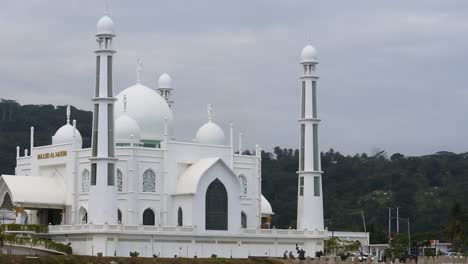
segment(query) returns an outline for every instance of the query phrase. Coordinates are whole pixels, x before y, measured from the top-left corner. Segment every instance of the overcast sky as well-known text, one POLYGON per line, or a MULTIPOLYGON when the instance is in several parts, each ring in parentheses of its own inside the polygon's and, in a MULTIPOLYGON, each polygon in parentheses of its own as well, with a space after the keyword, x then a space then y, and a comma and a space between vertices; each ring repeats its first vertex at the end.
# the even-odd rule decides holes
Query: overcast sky
MULTIPOLYGON (((366 152, 371 153, 377 149, 413 155, 429 154, 441 150, 460 152, 468 151, 468 0, 378 1, 247 0, 243 1, 198 0, 194 1, 134 1, 112 0, 110 4, 110 13, 116 25, 117 35, 114 80, 116 93, 135 83, 136 57, 141 57, 143 64, 143 83, 153 88, 160 73, 167 72, 174 78, 176 137, 182 140, 191 140, 199 126, 206 122, 206 103, 213 104, 216 122, 228 133, 228 122, 234 122, 236 131, 244 132, 245 144, 251 148, 256 144, 270 151, 276 145, 296 148, 298 143, 299 83, 301 68, 298 63, 301 49, 310 41, 318 50, 320 79, 318 85, 321 150, 332 148, 347 154, 366 152)), ((0 98, 17 99, 22 104, 70 104, 90 111, 94 80, 95 24, 105 11, 105 0, 53 1, 30 0, 26 1, 4 1, 0 10, 0 98)))

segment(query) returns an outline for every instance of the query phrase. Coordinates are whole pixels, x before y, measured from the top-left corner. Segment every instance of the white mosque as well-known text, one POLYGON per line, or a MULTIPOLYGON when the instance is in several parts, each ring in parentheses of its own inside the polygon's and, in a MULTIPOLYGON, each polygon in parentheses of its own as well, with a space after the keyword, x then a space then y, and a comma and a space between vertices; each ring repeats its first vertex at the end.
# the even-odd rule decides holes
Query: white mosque
MULTIPOLYGON (((274 213, 270 204, 261 193, 261 149, 257 146, 254 155, 242 155, 242 135, 236 148, 234 144, 233 126, 229 127, 228 138, 213 118, 212 107, 208 106, 208 120, 195 132, 193 142, 177 141, 173 131, 174 118, 172 110, 172 78, 164 73, 159 79, 159 89, 155 90, 142 84, 138 77, 136 83, 113 96, 113 57, 116 52, 112 42, 116 35, 112 19, 106 15, 97 22, 96 83, 94 91, 92 141, 91 148, 83 148, 80 132, 76 128, 76 120, 70 121, 71 113, 68 107, 64 124, 52 138, 52 145, 34 146, 34 128, 31 128, 31 146, 22 155, 17 147, 16 175, 3 175, 0 179, 0 207, 16 210, 16 223, 49 225, 49 237, 55 241, 71 244, 74 254, 94 255, 99 252, 106 256, 128 256, 130 251, 138 251, 140 256, 181 257, 209 257, 213 254, 223 257, 280 256, 286 251, 295 251, 296 244, 310 255, 322 249, 330 234, 324 227, 323 208, 322 177, 318 144, 318 126, 320 121, 317 106, 317 52, 310 44, 302 50, 300 64, 301 97, 299 122, 300 162, 298 173, 298 202, 297 229, 276 229, 269 225, 274 213)), ((367 233, 335 232, 334 236, 367 242, 367 233)))

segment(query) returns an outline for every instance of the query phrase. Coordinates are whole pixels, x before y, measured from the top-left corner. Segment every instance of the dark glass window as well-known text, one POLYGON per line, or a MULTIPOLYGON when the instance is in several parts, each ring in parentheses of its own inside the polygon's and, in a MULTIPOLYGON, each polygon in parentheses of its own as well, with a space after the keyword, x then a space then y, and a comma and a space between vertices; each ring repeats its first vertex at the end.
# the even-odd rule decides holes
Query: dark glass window
POLYGON ((313 163, 314 171, 319 171, 319 155, 320 155, 318 147, 318 126, 317 124, 313 124, 313 163))
POLYGON ((154 226, 155 224, 155 213, 149 208, 145 210, 143 214, 143 225, 149 225, 154 226))
POLYGON ((178 212, 178 226, 183 226, 183 212, 181 207, 179 207, 178 212))
POLYGON ((316 91, 316 81, 313 81, 312 84, 312 100, 313 114, 313 118, 317 118, 317 108, 316 91))
POLYGON ((100 77, 100 56, 97 56, 96 59, 96 84, 95 93, 95 97, 99 97, 99 93, 100 77))
POLYGON ((97 164, 95 163, 91 163, 91 185, 94 186, 96 185, 96 180, 97 168, 97 164))
POLYGON ((108 104, 108 153, 109 157, 113 157, 115 156, 114 135, 114 109, 113 104, 108 104))
POLYGON ((225 187, 219 179, 215 179, 208 187, 206 194, 206 203, 205 211, 206 209, 205 222, 205 226, 206 230, 227 230, 228 224, 228 199, 227 192, 225 187))
POLYGON ((314 176, 314 196, 320 196, 320 188, 321 190, 320 181, 320 177, 318 176, 314 176))
POLYGON ((99 105, 96 103, 94 106, 93 118, 92 137, 92 157, 96 157, 97 156, 98 148, 98 132, 99 126, 98 128, 99 112, 99 105))
POLYGON ((114 186, 115 184, 115 164, 113 163, 108 163, 108 176, 107 180, 108 182, 108 186, 114 186))
POLYGON ((113 97, 112 80, 112 56, 107 56, 107 97, 113 97))
POLYGON ((241 227, 243 228, 247 228, 247 217, 245 213, 243 212, 241 212, 241 227))
POLYGON ((118 222, 119 224, 122 223, 122 214, 120 210, 119 209, 117 210, 118 222))
POLYGON ((306 82, 304 81, 302 81, 302 86, 301 103, 301 118, 305 118, 305 103, 306 99, 305 101, 306 95, 305 96, 306 92, 306 82))
POLYGON ((304 177, 299 177, 299 196, 303 196, 304 194, 304 177))
POLYGON ((305 152, 305 126, 306 125, 302 124, 300 126, 300 158, 299 167, 299 171, 303 171, 304 170, 304 166, 305 156, 304 158, 305 152))

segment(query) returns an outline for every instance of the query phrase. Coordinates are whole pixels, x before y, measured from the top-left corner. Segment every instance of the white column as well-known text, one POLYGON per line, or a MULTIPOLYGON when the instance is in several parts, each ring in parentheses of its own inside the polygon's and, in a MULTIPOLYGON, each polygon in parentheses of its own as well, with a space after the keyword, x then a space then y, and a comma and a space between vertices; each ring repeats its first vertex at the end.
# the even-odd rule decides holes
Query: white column
POLYGON ((34 127, 31 127, 30 130, 30 145, 31 153, 34 146, 34 127))
POLYGON ((111 46, 111 40, 115 35, 106 33, 96 34, 99 43, 108 43, 103 45, 99 45, 96 51, 96 85, 95 96, 92 100, 94 105, 93 118, 93 123, 91 165, 91 182, 88 205, 88 222, 95 224, 117 224, 117 194, 116 167, 114 131, 114 104, 115 100, 113 92, 112 75, 113 55, 115 52, 111 46))
POLYGON ((234 168, 234 142, 233 138, 234 136, 234 132, 233 123, 230 123, 230 155, 231 170, 232 169, 234 168))
MULTIPOLYGON (((320 121, 317 110, 317 84, 318 76, 316 70, 318 63, 315 56, 309 56, 307 55, 302 58, 301 66, 303 75, 300 77, 301 83, 301 89, 300 116, 299 120, 300 148, 299 147, 300 157, 298 175, 299 179, 298 196, 297 225, 297 229, 304 230, 324 229, 323 220, 323 204, 322 181, 322 174, 320 162, 320 154, 318 144, 318 128, 320 121)), ((313 48, 309 46, 303 50, 313 48)))
POLYGON ((238 147, 239 155, 242 155, 242 141, 243 137, 242 139, 243 135, 241 131, 239 134, 239 145, 238 147))

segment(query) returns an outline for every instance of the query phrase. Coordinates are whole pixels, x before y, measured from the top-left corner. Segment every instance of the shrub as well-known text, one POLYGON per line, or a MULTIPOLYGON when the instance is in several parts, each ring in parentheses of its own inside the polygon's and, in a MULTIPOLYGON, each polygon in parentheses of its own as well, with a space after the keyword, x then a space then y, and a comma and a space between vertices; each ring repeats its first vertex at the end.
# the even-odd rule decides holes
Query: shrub
POLYGON ((39 238, 21 237, 17 237, 15 233, 12 233, 8 234, 1 234, 0 237, 0 241, 3 241, 5 243, 17 245, 27 245, 32 244, 33 247, 42 246, 47 249, 53 250, 67 254, 72 254, 72 249, 70 245, 67 245, 56 242, 50 240, 39 238))
POLYGON ((0 226, 3 231, 29 231, 37 233, 48 233, 48 226, 44 225, 37 225, 29 224, 25 225, 21 224, 4 224, 0 226))
POLYGON ((130 254, 130 257, 138 257, 139 255, 140 254, 136 251, 132 252, 131 250, 129 254, 130 254))

